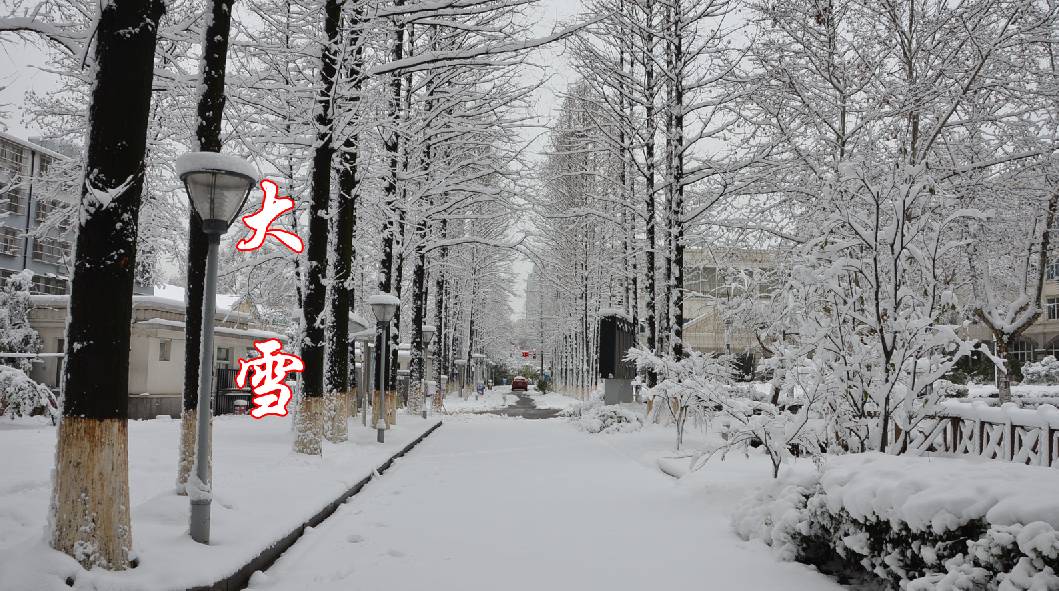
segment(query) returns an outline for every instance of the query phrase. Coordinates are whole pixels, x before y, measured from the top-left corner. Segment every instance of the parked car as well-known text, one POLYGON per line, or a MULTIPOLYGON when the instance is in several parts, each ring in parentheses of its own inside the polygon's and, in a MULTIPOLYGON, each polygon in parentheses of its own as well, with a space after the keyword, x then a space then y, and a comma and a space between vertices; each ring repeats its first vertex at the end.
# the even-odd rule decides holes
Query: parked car
POLYGON ((521 376, 516 376, 512 381, 512 391, 519 390, 528 391, 528 382, 526 378, 521 376))

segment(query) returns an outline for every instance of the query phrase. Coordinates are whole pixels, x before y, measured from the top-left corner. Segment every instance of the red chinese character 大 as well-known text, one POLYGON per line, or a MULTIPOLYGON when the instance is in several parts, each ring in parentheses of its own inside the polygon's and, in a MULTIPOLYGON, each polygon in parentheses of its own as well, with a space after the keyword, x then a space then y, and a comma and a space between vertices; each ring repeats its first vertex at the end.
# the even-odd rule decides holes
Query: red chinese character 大
POLYGON ((292 397, 291 389, 284 383, 287 373, 304 371, 304 363, 298 356, 282 353, 282 343, 276 339, 270 339, 265 341, 255 342, 254 346, 263 356, 251 360, 239 359, 240 369, 235 380, 238 387, 243 388, 246 382, 248 372, 251 368, 255 371, 250 379, 254 396, 252 401, 256 406, 249 413, 256 419, 267 415, 286 416, 288 404, 292 397))
POLYGON ((249 239, 242 239, 237 243, 236 248, 241 251, 247 251, 254 250, 262 246, 267 236, 271 235, 293 251, 299 253, 303 251, 303 243, 298 235, 288 231, 269 228, 270 224, 280 215, 294 208, 294 201, 286 197, 278 197, 278 187, 275 182, 268 180, 262 180, 260 186, 263 192, 263 202, 261 208, 255 213, 242 217, 243 223, 255 232, 249 239))

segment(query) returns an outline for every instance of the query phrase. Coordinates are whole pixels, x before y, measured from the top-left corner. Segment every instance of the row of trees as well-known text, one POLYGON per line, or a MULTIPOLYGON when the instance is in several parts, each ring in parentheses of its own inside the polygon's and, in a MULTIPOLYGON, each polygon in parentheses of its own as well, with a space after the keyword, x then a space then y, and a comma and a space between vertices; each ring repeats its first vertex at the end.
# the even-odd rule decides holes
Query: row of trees
MULTIPOLYGON (((376 343, 397 358, 397 342, 411 341, 414 385, 425 375, 420 334, 425 323, 438 326, 436 372, 447 376, 455 359, 508 346, 495 337, 509 320, 512 199, 526 97, 534 89, 521 76, 527 50, 559 36, 529 41, 522 34, 531 0, 435 2, 360 0, 272 0, 242 4, 227 0, 161 2, 63 0, 43 3, 18 1, 0 23, 0 33, 47 46, 63 84, 59 92, 28 97, 30 119, 50 137, 84 146, 84 163, 70 162, 49 172, 56 186, 80 188, 79 204, 59 214, 78 220, 55 485, 51 513, 51 544, 88 566, 127 569, 131 535, 128 500, 127 429, 128 349, 133 279, 158 283, 166 255, 182 270, 188 287, 184 406, 178 490, 184 492, 192 466, 206 242, 199 217, 189 209, 171 166, 177 155, 190 150, 230 152, 250 159, 298 205, 273 225, 302 235, 307 247, 300 255, 277 243, 244 254, 225 242, 220 289, 239 294, 275 324, 287 324, 292 309, 301 311, 289 334, 306 367, 297 415, 295 451, 322 454, 321 439, 345 440, 345 417, 324 416, 330 401, 349 391, 353 349, 348 322, 351 311, 370 318, 367 297, 381 291, 399 296, 404 305, 394 321, 393 344, 376 343)), ((423 402, 418 387, 409 402, 414 408, 423 402)))
MULTIPOLYGON (((580 80, 571 87, 554 130, 538 202, 543 237, 540 271, 556 288, 553 309, 569 310, 582 321, 562 328, 590 343, 596 310, 618 306, 644 327, 649 383, 665 360, 686 358, 682 336, 686 296, 710 300, 705 309, 758 341, 773 379, 773 406, 783 391, 811 398, 828 420, 827 446, 901 451, 902 439, 932 407, 929 385, 972 349, 971 331, 992 335, 1002 400, 1010 399, 1007 355, 1015 341, 1042 313, 1041 297, 1059 191, 1055 154, 1057 81, 1054 56, 1059 6, 1047 1, 920 2, 847 0, 769 1, 599 0, 587 6, 596 23, 570 43, 580 80), (725 297, 700 292, 683 277, 701 270, 685 262, 686 249, 696 249, 700 265, 721 269, 725 297), (750 250, 770 253, 770 268, 751 271, 738 263, 750 250)), ((566 335, 555 329, 540 338, 560 342, 566 335)))

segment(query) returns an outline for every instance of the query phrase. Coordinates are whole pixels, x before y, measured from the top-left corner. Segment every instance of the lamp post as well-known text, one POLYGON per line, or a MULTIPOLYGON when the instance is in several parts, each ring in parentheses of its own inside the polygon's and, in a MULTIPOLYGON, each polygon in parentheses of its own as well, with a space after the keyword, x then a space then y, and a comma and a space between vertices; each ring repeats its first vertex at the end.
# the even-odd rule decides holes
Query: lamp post
POLYGON ((463 359, 456 359, 454 362, 458 369, 458 375, 460 387, 460 395, 461 399, 465 399, 465 388, 466 380, 467 360, 463 359))
POLYGON ((376 348, 376 354, 379 359, 378 365, 380 370, 376 381, 376 386, 380 392, 378 408, 373 414, 378 413, 377 417, 373 416, 376 427, 379 421, 383 419, 385 412, 385 404, 386 388, 388 384, 388 372, 390 329, 390 323, 401 301, 395 296, 388 294, 376 294, 367 299, 377 321, 377 329, 382 338, 380 344, 376 348))
POLYGON ((427 388, 427 357, 428 345, 437 329, 432 325, 423 325, 421 333, 421 343, 422 347, 421 354, 421 379, 422 415, 424 419, 428 419, 427 388))
POLYGON ((176 164, 177 174, 184 184, 192 206, 202 220, 202 228, 208 235, 208 250, 203 303, 198 404, 194 478, 198 480, 193 488, 189 478, 190 514, 190 532, 194 541, 209 544, 211 498, 209 476, 210 407, 213 372, 213 353, 218 255, 220 240, 236 217, 256 181, 257 171, 247 161, 234 156, 208 152, 191 152, 178 157, 176 164))

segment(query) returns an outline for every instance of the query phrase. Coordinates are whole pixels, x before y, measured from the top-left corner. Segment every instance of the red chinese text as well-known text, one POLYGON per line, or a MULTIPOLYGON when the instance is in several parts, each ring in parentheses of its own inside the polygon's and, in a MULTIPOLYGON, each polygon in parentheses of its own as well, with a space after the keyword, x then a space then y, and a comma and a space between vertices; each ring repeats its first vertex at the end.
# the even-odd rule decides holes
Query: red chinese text
POLYGON ((260 186, 263 192, 263 202, 261 208, 255 213, 242 217, 243 223, 255 232, 249 239, 240 240, 236 246, 238 250, 245 251, 254 250, 262 246, 267 236, 271 235, 293 251, 299 253, 303 252, 303 243, 298 235, 288 231, 269 228, 270 224, 280 215, 294 208, 294 200, 284 197, 278 197, 278 187, 275 182, 268 180, 262 180, 260 186))
POLYGON ((268 415, 287 416, 287 405, 293 396, 290 388, 284 383, 287 373, 304 371, 304 363, 298 356, 282 353, 282 343, 274 338, 265 341, 255 342, 254 346, 263 356, 251 360, 239 359, 240 369, 236 377, 236 385, 242 389, 246 383, 248 371, 252 368, 254 372, 250 379, 254 396, 252 401, 256 406, 249 412, 255 419, 268 415))

